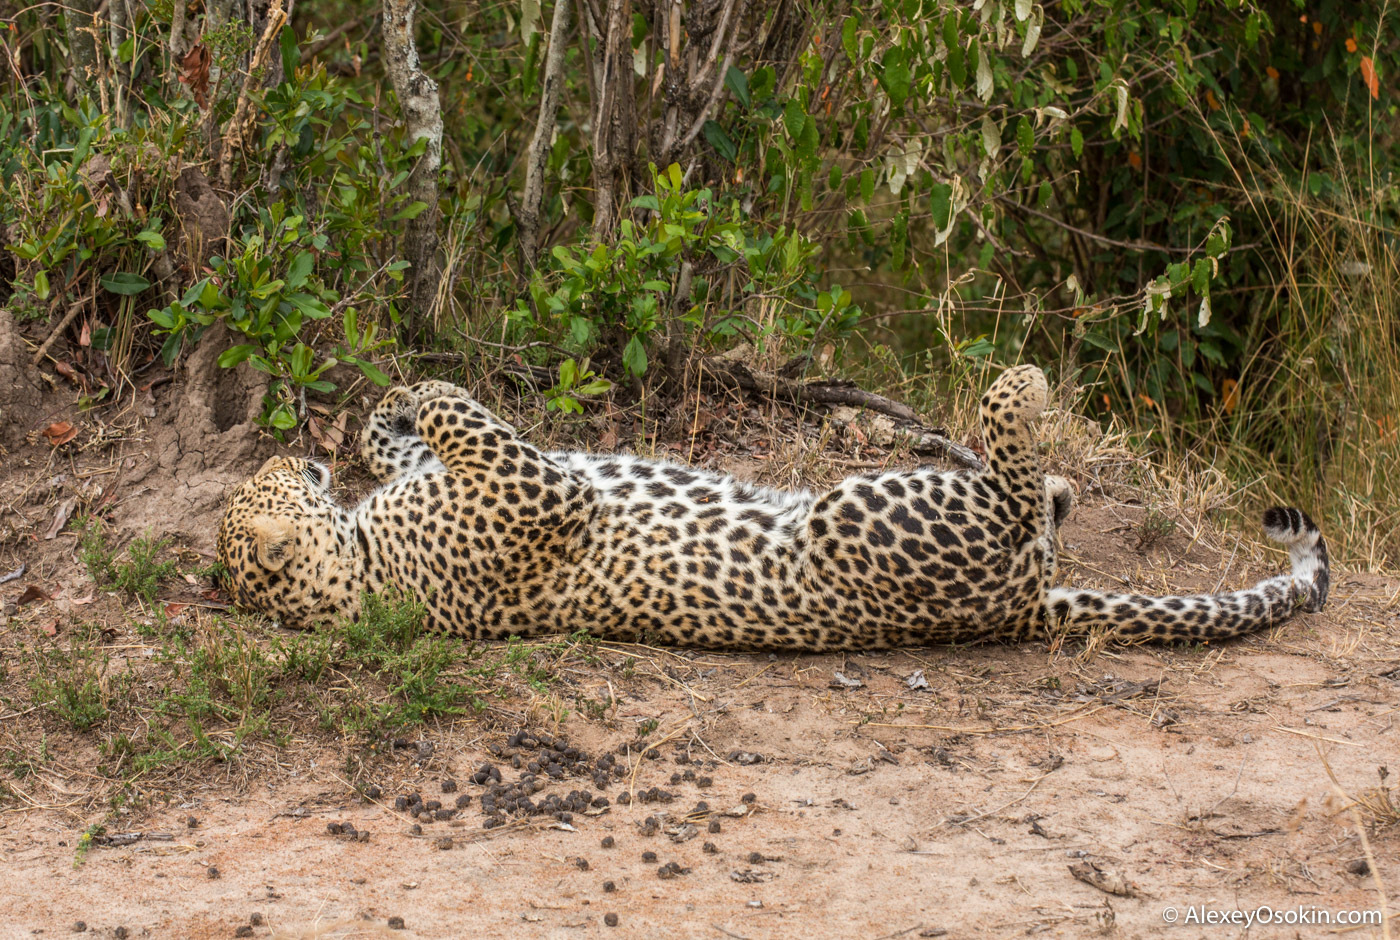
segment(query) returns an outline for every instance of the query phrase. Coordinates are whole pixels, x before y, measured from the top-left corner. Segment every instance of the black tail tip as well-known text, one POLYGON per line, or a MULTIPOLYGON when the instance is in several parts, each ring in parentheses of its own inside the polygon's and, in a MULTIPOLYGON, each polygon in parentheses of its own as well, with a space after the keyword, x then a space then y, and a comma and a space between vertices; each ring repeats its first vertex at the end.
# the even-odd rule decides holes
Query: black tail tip
POLYGON ((1318 528, 1310 517, 1300 509, 1288 507, 1273 507, 1265 511, 1263 518, 1263 527, 1270 536, 1278 541, 1287 542, 1318 532, 1318 528))

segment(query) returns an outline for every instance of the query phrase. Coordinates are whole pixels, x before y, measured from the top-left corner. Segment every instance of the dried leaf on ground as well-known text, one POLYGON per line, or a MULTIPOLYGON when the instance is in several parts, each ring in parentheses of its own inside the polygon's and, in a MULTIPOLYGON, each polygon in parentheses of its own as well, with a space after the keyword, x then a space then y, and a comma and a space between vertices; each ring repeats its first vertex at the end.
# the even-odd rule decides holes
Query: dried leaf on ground
POLYGON ((59 503, 49 527, 41 538, 46 541, 53 540, 66 525, 70 518, 77 504, 77 497, 71 497, 59 503))
POLYGON ((53 447, 57 447, 72 441, 78 433, 78 429, 71 423, 65 421, 52 423, 41 432, 53 447))
POLYGON ((1068 865, 1070 872, 1078 880, 1107 893, 1124 897, 1136 897, 1139 892, 1137 886, 1125 878, 1116 868, 1101 860, 1086 858, 1068 865))
POLYGON ((52 600, 51 595, 35 584, 28 584, 16 601, 17 606, 22 606, 40 600, 52 600))

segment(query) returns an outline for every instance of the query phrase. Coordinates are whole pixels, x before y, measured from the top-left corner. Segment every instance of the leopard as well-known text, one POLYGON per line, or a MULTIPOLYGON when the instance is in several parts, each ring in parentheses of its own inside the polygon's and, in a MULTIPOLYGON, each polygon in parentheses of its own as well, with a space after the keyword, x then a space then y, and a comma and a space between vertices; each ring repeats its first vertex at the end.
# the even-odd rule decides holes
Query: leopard
POLYGON ((389 390, 364 424, 360 454, 379 485, 354 506, 339 505, 327 466, 307 458, 276 456, 230 494, 218 531, 217 553, 233 603, 295 628, 358 620, 367 594, 397 590, 423 605, 426 628, 474 641, 584 632, 595 638, 711 649, 813 652, 884 649, 1097 634, 1118 642, 1204 643, 1267 629, 1325 605, 1330 577, 1327 544, 1315 523, 1300 508, 1274 507, 1263 513, 1264 532, 1289 551, 1290 570, 1234 592, 1157 597, 1055 585, 1058 533, 1075 501, 1070 483, 1042 473, 1035 425, 1047 406, 1048 384, 1040 368, 1023 364, 1000 374, 979 400, 985 466, 949 471, 930 466, 853 475, 824 490, 765 486, 686 464, 631 455, 542 449, 454 384, 435 380, 389 390))

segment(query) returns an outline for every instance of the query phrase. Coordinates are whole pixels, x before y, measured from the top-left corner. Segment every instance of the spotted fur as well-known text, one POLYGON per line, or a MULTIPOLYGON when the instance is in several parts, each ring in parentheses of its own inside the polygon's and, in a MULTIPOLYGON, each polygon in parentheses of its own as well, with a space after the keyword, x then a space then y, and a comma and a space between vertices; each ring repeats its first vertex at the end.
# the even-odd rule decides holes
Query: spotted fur
POLYGON ((361 592, 396 585, 424 602, 433 628, 473 639, 587 630, 597 636, 715 648, 834 650, 993 640, 1020 641, 1058 627, 1078 633, 1100 628, 1124 639, 1191 640, 1227 637, 1277 624, 1299 609, 1320 610, 1328 593, 1328 552, 1317 527, 1298 509, 1273 509, 1264 518, 1267 533, 1290 548, 1293 571, 1230 594, 1159 598, 1050 587, 1055 568, 1054 530, 1072 505, 1069 484, 1040 473, 1032 425, 1045 405, 1046 383, 1040 370, 1025 365, 1004 372, 980 402, 988 469, 978 472, 898 471, 848 478, 825 492, 781 490, 748 484, 714 472, 629 456, 541 451, 456 387, 436 381, 390 391, 368 421, 361 452, 383 484, 354 508, 339 507, 329 494, 330 473, 314 461, 275 457, 231 495, 220 529, 218 551, 235 602, 297 626, 358 613, 361 592))

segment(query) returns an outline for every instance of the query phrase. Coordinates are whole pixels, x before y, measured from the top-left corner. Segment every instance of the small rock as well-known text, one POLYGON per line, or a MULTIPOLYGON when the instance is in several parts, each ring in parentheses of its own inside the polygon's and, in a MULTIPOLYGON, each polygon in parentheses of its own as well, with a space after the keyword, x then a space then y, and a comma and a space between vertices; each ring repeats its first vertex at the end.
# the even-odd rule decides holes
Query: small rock
POLYGON ((387 925, 390 929, 399 930, 405 929, 405 924, 404 919, 400 916, 388 917, 387 925))
POLYGON ((208 867, 206 872, 207 876, 210 880, 214 880, 220 878, 221 874, 217 867, 212 865, 208 867))
POLYGON ((610 893, 615 892, 616 886, 614 882, 610 880, 603 882, 602 888, 605 893, 610 893))
POLYGON ((127 940, 129 934, 128 929, 124 926, 117 926, 114 930, 114 937, 118 940, 127 940))
POLYGON ((711 819, 708 824, 707 831, 712 834, 716 834, 722 831, 721 822, 717 819, 711 819))
POLYGON ((707 854, 716 854, 718 850, 714 843, 706 841, 702 847, 703 851, 707 854))
POLYGON ((754 803, 756 800, 756 795, 751 792, 744 794, 741 798, 742 803, 754 803))
POLYGON ((74 933, 83 933, 87 931, 87 924, 83 921, 79 920, 72 925, 71 930, 74 933))
POLYGON ((364 792, 365 797, 371 800, 379 800, 382 796, 382 789, 378 786, 372 784, 366 788, 364 792))
POLYGON ((264 923, 264 916, 259 912, 255 912, 250 915, 249 922, 251 926, 262 926, 264 923))
POLYGON ((614 836, 606 836, 601 841, 601 846, 604 848, 612 848, 615 844, 614 836))
POLYGON ((187 828, 192 829, 197 828, 199 824, 199 820, 192 815, 187 817, 186 821, 185 821, 187 828))
POLYGON ((1365 876, 1370 874, 1370 866, 1365 858, 1360 858, 1352 861, 1346 866, 1346 870, 1350 873, 1359 876, 1365 876))
POLYGON ((450 836, 440 838, 434 841, 434 845, 437 849, 445 851, 453 849, 453 840, 450 836))
POLYGON ((642 861, 649 863, 655 862, 657 859, 656 853, 651 851, 647 851, 642 854, 642 861))
POLYGON ((615 913, 610 912, 604 915, 604 923, 610 927, 616 927, 619 923, 619 916, 615 913))
POLYGON ((254 930, 252 926, 247 925, 243 925, 236 928, 234 935, 237 938, 241 938, 252 937, 254 934, 254 930))

